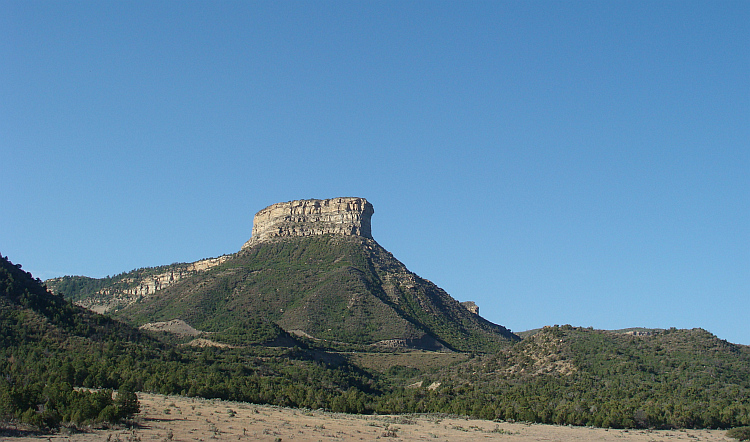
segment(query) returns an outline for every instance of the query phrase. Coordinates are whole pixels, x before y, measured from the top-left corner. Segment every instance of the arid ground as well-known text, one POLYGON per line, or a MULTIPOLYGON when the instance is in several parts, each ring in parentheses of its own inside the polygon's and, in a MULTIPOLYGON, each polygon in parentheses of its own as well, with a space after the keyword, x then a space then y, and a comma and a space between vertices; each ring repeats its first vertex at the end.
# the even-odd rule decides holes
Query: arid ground
POLYGON ((132 429, 123 428, 95 430, 85 433, 66 434, 32 437, 25 436, 4 438, 13 442, 72 441, 209 441, 218 440, 235 441, 249 440, 272 441, 354 441, 358 440, 407 441, 611 441, 625 442, 636 441, 735 441, 726 437, 724 430, 620 430, 498 422, 435 415, 383 416, 362 416, 231 402, 149 394, 139 394, 142 410, 136 418, 137 426, 132 429))

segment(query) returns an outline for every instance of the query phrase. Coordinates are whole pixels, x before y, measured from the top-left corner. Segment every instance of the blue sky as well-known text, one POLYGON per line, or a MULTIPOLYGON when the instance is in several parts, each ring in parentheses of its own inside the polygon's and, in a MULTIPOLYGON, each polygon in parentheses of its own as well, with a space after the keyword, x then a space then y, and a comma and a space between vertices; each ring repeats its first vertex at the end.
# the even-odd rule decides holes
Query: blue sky
POLYGON ((385 1, 191 2, 0 1, 0 172, 5 186, 0 196, 0 252, 41 279, 68 274, 102 277, 142 267, 189 261, 236 252, 250 236, 254 213, 270 204, 297 199, 361 195, 374 204, 373 236, 415 273, 438 284, 459 300, 475 300, 483 317, 517 331, 560 323, 609 329, 629 327, 702 327, 731 342, 750 343, 750 1, 409 2, 385 1))

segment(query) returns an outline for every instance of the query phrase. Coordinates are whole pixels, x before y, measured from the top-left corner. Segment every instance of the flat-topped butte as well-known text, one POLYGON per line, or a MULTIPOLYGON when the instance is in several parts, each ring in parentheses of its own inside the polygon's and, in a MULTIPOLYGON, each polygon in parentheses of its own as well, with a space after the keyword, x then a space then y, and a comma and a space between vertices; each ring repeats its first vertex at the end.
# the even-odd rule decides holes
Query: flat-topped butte
POLYGON ((338 197, 340 198, 298 200, 273 204, 256 213, 254 219, 251 239, 243 245, 243 249, 247 248, 260 242, 286 237, 301 237, 328 234, 352 236, 360 236, 372 239, 371 228, 371 217, 374 212, 373 206, 364 198, 354 197, 338 197))

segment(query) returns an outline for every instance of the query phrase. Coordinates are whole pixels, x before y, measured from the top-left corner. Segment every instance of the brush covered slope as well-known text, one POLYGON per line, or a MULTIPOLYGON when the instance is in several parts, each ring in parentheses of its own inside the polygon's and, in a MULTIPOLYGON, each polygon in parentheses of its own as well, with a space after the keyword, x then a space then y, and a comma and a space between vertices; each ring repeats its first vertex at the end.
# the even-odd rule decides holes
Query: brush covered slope
POLYGON ((439 287, 411 272, 372 238, 370 220, 374 210, 364 198, 346 197, 323 200, 301 200, 271 205, 255 214, 251 238, 238 253, 191 264, 177 264, 150 269, 141 269, 104 280, 76 277, 62 277, 47 282, 56 291, 98 311, 113 311, 116 316, 136 325, 157 322, 180 320, 217 338, 230 333, 233 337, 232 344, 241 345, 283 337, 273 327, 316 341, 320 345, 374 345, 384 348, 418 348, 422 349, 489 352, 499 350, 518 338, 507 329, 481 318, 474 304, 462 305, 439 287), (252 342, 242 342, 243 335, 251 338, 252 342))
MULTIPOLYGON (((72 387, 129 388, 136 390, 362 413, 375 412, 382 414, 428 412, 462 414, 483 418, 622 428, 736 427, 750 424, 750 347, 728 343, 703 330, 652 330, 648 333, 626 334, 563 326, 547 327, 523 340, 493 353, 401 352, 327 352, 314 349, 258 346, 194 347, 160 342, 127 325, 77 307, 45 290, 38 280, 3 258, 0 262, 0 431, 5 421, 19 421, 50 428, 64 422, 84 424, 113 419, 128 410, 127 405, 114 403, 109 392, 90 394, 72 387)), ((234 328, 242 340, 242 323, 234 328)))
POLYGON ((437 286, 408 271, 406 267, 373 240, 360 236, 325 234, 303 237, 289 237, 258 243, 245 248, 216 267, 189 277, 117 312, 117 316, 134 324, 181 319, 200 330, 222 333, 226 328, 245 323, 252 317, 255 323, 274 323, 289 332, 328 342, 364 345, 374 344, 384 347, 409 347, 438 350, 447 349, 462 351, 496 351, 517 338, 508 330, 492 323, 471 312, 437 286))
POLYGON ((16 428, 20 423, 43 431, 64 426, 94 425, 104 422, 113 422, 137 412, 137 401, 132 391, 144 391, 313 408, 324 408, 345 412, 362 412, 366 398, 380 393, 372 387, 372 379, 342 358, 304 349, 255 346, 236 348, 195 347, 161 342, 148 334, 116 320, 84 309, 50 292, 21 267, 0 256, 0 439, 5 427, 16 428), (97 388, 93 393, 74 387, 97 388), (118 397, 112 398, 112 389, 118 389, 118 397))
POLYGON ((417 404, 416 412, 427 410, 474 415, 480 418, 621 428, 723 428, 750 425, 750 347, 728 343, 701 329, 684 330, 670 329, 642 336, 568 326, 544 328, 532 336, 501 352, 476 356, 436 372, 425 371, 406 382, 419 382, 420 388, 406 389, 389 397, 383 407, 396 407, 400 404, 417 404))
POLYGON ((117 400, 113 400, 111 389, 94 392, 73 390, 73 386, 87 383, 91 386, 108 387, 119 387, 118 381, 105 376, 94 379, 88 369, 77 370, 73 367, 86 368, 91 358, 102 350, 103 346, 119 342, 138 347, 156 345, 154 341, 127 325, 76 306, 62 297, 53 295, 27 272, 0 255, 0 430, 5 422, 18 422, 42 429, 56 428, 62 423, 69 425, 89 424, 104 421, 113 422, 137 412, 137 400, 131 391, 122 390, 117 400))

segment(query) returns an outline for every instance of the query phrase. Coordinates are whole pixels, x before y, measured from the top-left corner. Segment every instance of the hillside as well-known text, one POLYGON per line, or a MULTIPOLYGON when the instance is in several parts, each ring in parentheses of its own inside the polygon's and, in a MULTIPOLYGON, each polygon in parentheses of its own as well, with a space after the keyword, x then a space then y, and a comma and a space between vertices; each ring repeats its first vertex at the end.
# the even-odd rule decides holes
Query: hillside
POLYGON ((54 295, 47 290, 38 279, 34 279, 30 273, 23 271, 21 265, 16 265, 10 262, 7 257, 0 257, 0 335, 4 349, 20 343, 38 342, 62 345, 71 342, 104 342, 115 336, 132 342, 144 342, 150 340, 131 327, 123 323, 95 313, 75 305, 61 296, 54 295))
MULTIPOLYGON (((116 320, 84 309, 46 290, 39 281, 4 257, 0 257, 0 429, 9 424, 23 423, 41 429, 112 422, 131 414, 135 408, 132 403, 121 403, 112 398, 112 389, 119 389, 119 398, 128 398, 130 391, 145 391, 314 408, 323 407, 340 411, 361 411, 361 398, 365 393, 376 394, 372 379, 340 358, 327 357, 323 352, 255 346, 251 347, 218 349, 167 344, 116 320), (73 387, 102 389, 93 394, 73 387)), ((224 339, 246 339, 245 330, 235 328, 224 339)))
POLYGON ((111 278, 94 280, 81 277, 65 277, 47 281, 51 289, 90 308, 102 310, 117 304, 114 315, 135 325, 180 319, 199 330, 222 334, 230 327, 279 326, 287 332, 312 339, 319 343, 366 345, 393 348, 491 352, 499 350, 518 338, 505 328, 480 318, 473 303, 461 304, 433 283, 411 272, 371 237, 370 218, 373 212, 372 206, 362 198, 338 198, 329 200, 304 200, 272 205, 255 215, 253 236, 238 253, 215 259, 198 270, 185 264, 138 270, 111 278))
POLYGON ((99 313, 104 313, 123 308, 177 282, 183 278, 204 271, 221 263, 229 257, 222 257, 204 259, 194 263, 175 263, 168 265, 139 269, 104 278, 94 278, 83 276, 65 276, 50 279, 44 282, 54 293, 62 293, 67 298, 86 308, 99 313))
POLYGON ((436 372, 425 371, 411 380, 421 380, 423 386, 439 384, 437 389, 416 388, 402 392, 401 403, 421 404, 417 411, 433 409, 443 403, 443 411, 495 419, 622 428, 724 428, 750 424, 750 347, 728 343, 701 329, 687 330, 670 329, 643 336, 565 326, 548 327, 508 349, 493 355, 480 355, 436 372))
MULTIPOLYGON (((361 413, 447 413, 493 419, 620 428, 725 428, 750 424, 750 348, 720 340, 704 330, 654 330, 649 334, 626 334, 565 326, 545 327, 532 336, 493 353, 399 352, 364 352, 334 353, 317 350, 275 348, 260 346, 200 348, 162 343, 124 324, 80 308, 46 291, 38 281, 3 257, 0 267, 0 425, 5 421, 18 421, 49 428, 62 424, 85 424, 117 417, 109 390, 90 396, 71 387, 130 388, 135 390, 361 413)), ((245 339, 242 333, 221 337, 245 339)))
POLYGON ((278 324, 286 331, 328 341, 386 346, 471 351, 491 351, 500 348, 515 337, 507 330, 491 323, 472 313, 432 283, 416 276, 373 240, 354 236, 320 235, 260 243, 243 250, 220 265, 199 274, 191 276, 117 312, 117 316, 137 325, 149 322, 183 319, 197 329, 219 333, 226 327, 249 317, 278 324))
MULTIPOLYGON (((103 306, 114 295, 121 307, 111 313, 130 324, 160 331, 172 323, 187 331, 183 341, 165 337, 164 332, 144 335, 129 328, 104 341, 84 340, 82 346, 47 345, 12 324, 4 329, 11 346, 21 345, 20 355, 28 354, 29 344, 53 355, 49 367, 67 374, 71 385, 114 387, 125 383, 141 390, 365 413, 448 413, 492 419, 619 428, 725 428, 750 424, 750 347, 728 343, 701 329, 688 330, 629 328, 614 332, 555 325, 525 332, 523 341, 503 327, 483 320, 473 302, 460 303, 434 284, 414 274, 370 236, 371 205, 361 198, 340 198, 329 200, 304 200, 275 204, 257 213, 252 237, 238 253, 223 256, 130 298, 120 296, 128 287, 107 285, 110 281, 144 287, 144 281, 190 267, 189 263, 136 271, 102 281, 68 277, 49 282, 57 290, 75 288, 64 295, 103 306), (222 346, 199 348, 181 345, 197 336, 222 346), (72 370, 55 359, 70 356, 78 361, 72 370)), ((115 321, 88 312, 62 315, 86 318, 119 327, 115 321)), ((73 308, 69 301, 44 293, 44 299, 73 308)), ((10 358, 0 359, 3 370, 19 370, 8 365, 10 358)), ((40 378, 51 375, 41 367, 36 372, 40 378)), ((39 281, 30 281, 30 286, 39 291, 39 281)))
POLYGON ((115 422, 137 411, 137 401, 131 391, 121 390, 118 398, 113 400, 111 389, 96 392, 76 391, 71 387, 87 383, 91 386, 116 387, 120 385, 116 379, 106 376, 92 378, 88 363, 100 353, 102 348, 121 342, 132 348, 158 348, 158 343, 127 325, 76 306, 61 297, 51 294, 29 273, 0 255, 0 429, 3 422, 14 421, 26 423, 38 428, 55 428, 61 423, 76 425, 104 421, 115 422))

